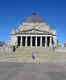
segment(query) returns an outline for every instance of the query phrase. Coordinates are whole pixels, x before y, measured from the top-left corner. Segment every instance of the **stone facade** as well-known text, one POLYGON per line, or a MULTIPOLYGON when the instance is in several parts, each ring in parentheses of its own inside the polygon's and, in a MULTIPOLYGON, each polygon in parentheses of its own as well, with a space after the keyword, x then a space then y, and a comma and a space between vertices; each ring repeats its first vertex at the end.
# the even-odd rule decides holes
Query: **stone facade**
POLYGON ((14 46, 29 47, 54 47, 52 46, 56 47, 57 45, 57 35, 56 30, 50 30, 49 26, 47 26, 45 22, 39 17, 41 16, 39 16, 35 13, 34 13, 28 17, 23 23, 24 24, 21 24, 18 28, 18 30, 13 30, 11 34, 11 40, 10 44, 14 46))

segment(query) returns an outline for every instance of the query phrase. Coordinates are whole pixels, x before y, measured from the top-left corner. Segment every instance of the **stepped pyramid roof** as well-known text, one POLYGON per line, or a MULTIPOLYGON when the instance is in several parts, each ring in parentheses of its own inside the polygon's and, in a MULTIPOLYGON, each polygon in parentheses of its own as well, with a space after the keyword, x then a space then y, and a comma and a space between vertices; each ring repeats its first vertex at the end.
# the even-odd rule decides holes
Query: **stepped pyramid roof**
POLYGON ((43 23, 43 21, 37 13, 33 13, 23 22, 30 23, 43 23))

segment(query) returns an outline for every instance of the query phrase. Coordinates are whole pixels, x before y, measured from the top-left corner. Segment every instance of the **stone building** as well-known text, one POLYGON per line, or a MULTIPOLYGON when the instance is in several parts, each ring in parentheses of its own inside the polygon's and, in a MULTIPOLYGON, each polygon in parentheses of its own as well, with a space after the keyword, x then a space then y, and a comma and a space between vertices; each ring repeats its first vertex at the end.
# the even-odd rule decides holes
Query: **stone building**
POLYGON ((57 45, 57 35, 56 30, 50 30, 49 26, 40 18, 41 17, 37 15, 39 14, 34 13, 32 14, 19 26, 17 30, 16 29, 12 31, 11 35, 11 39, 10 43, 12 46, 27 47, 54 47, 52 46, 56 47, 57 45))

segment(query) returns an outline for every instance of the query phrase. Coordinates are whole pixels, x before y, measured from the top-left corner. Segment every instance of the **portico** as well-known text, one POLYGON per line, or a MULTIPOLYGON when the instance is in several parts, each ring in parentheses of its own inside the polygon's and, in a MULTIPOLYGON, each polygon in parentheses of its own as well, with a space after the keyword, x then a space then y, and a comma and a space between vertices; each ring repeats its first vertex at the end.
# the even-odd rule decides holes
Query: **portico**
POLYGON ((49 36, 39 35, 19 35, 21 36, 17 36, 17 45, 23 47, 52 47, 52 36, 50 35, 51 36, 47 35, 49 36))

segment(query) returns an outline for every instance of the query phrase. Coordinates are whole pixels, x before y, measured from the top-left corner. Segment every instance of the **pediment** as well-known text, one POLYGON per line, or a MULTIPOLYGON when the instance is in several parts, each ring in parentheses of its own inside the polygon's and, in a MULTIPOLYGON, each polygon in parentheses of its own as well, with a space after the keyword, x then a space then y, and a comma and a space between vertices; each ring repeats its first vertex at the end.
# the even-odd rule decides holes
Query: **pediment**
POLYGON ((33 30, 29 30, 25 32, 37 33, 42 33, 44 32, 37 29, 31 29, 33 30))
POLYGON ((43 33, 43 31, 36 29, 31 29, 29 30, 25 30, 21 32, 32 33, 43 33))
POLYGON ((17 33, 15 34, 40 34, 47 35, 51 35, 53 34, 47 31, 44 31, 36 29, 29 29, 31 30, 26 30, 20 31, 17 33))

